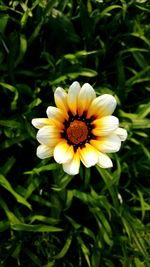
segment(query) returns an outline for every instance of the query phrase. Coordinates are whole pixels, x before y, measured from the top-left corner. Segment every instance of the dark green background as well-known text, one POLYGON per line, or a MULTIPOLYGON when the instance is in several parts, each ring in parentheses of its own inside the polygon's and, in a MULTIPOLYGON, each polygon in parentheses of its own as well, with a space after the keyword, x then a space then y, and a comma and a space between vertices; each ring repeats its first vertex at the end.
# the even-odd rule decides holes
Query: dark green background
POLYGON ((14 266, 45 267, 148 267, 150 263, 150 252, 149 248, 150 238, 150 187, 149 176, 150 170, 149 135, 150 121, 149 117, 150 109, 150 4, 149 0, 120 0, 56 1, 36 0, 34 1, 0 1, 0 267, 14 266), (121 126, 128 130, 128 138, 118 153, 111 155, 114 165, 112 169, 106 170, 95 167, 88 169, 82 166, 79 175, 72 177, 64 173, 61 166, 55 163, 54 159, 40 160, 36 157, 36 148, 38 144, 36 138, 36 130, 31 125, 31 119, 38 117, 45 117, 46 108, 50 105, 54 105, 53 93, 58 85, 66 89, 75 79, 82 84, 88 82, 94 87, 98 95, 105 93, 113 94, 117 98, 118 105, 114 114, 119 118, 121 126), (118 199, 118 194, 122 196, 122 202, 118 199))

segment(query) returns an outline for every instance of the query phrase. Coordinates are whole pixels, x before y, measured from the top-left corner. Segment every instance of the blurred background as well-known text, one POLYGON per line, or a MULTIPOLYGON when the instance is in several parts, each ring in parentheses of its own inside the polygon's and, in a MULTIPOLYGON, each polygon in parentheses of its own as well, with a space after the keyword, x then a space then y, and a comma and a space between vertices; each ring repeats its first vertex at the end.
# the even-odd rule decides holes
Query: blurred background
POLYGON ((0 1, 0 267, 14 266, 45 267, 150 267, 150 154, 149 150, 150 104, 150 0, 46 0, 22 1, 0 1), (120 125, 128 130, 128 139, 123 144, 119 153, 111 155, 114 165, 112 169, 106 170, 95 167, 88 169, 82 166, 79 175, 73 177, 64 173, 61 166, 55 163, 53 158, 45 160, 41 160, 36 157, 36 148, 38 144, 36 138, 36 131, 30 122, 33 118, 46 116, 45 112, 47 107, 54 104, 54 98, 53 93, 58 85, 67 90, 71 83, 76 80, 82 84, 88 82, 93 86, 97 94, 109 93, 115 96, 118 103, 115 114, 120 119, 120 125))

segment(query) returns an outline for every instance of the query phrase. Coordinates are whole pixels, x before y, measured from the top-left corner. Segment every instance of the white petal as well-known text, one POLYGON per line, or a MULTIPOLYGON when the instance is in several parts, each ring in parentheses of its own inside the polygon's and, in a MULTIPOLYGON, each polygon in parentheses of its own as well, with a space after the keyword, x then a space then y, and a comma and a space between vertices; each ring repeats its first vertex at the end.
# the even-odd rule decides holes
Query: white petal
POLYGON ((34 127, 38 129, 42 128, 43 126, 50 125, 52 124, 48 118, 35 118, 37 119, 32 119, 32 122, 31 122, 34 127))
POLYGON ((64 113, 67 114, 68 110, 67 99, 67 94, 64 89, 63 89, 60 87, 58 87, 55 91, 54 96, 55 102, 57 107, 61 109, 61 111, 62 109, 64 113))
POLYGON ((120 193, 118 193, 118 198, 121 204, 123 203, 123 199, 120 193))
POLYGON ((91 140, 90 143, 92 145, 98 150, 101 152, 105 153, 109 153, 118 152, 120 150, 121 142, 120 138, 117 136, 113 134, 112 135, 104 137, 102 137, 97 140, 91 140))
POLYGON ((69 108, 73 115, 75 115, 77 112, 77 103, 78 95, 80 91, 81 88, 79 83, 75 81, 75 83, 74 81, 70 87, 69 86, 68 97, 68 104, 69 108))
POLYGON ((113 166, 113 164, 111 160, 107 155, 100 152, 99 151, 99 156, 98 165, 102 168, 109 168, 113 166))
POLYGON ((37 139, 39 142, 39 143, 47 145, 54 146, 57 144, 61 137, 60 138, 60 134, 58 130, 58 129, 52 126, 45 126, 41 128, 37 133, 37 139))
POLYGON ((79 148, 79 151, 81 160, 86 167, 90 167, 95 165, 98 161, 98 151, 92 146, 88 143, 87 142, 83 148, 79 148))
POLYGON ((56 126, 64 128, 63 127, 63 123, 65 120, 65 115, 61 109, 51 106, 49 106, 46 111, 48 117, 56 126))
POLYGON ((68 162, 73 158, 74 154, 73 147, 67 144, 68 143, 64 140, 57 144, 54 150, 54 158, 56 162, 61 164, 62 163, 66 163, 68 162))
POLYGON ((93 88, 90 84, 86 83, 82 86, 82 87, 79 93, 78 98, 78 112, 80 116, 82 115, 84 111, 87 111, 92 101, 96 96, 96 94, 93 88))
POLYGON ((125 141, 126 140, 128 135, 126 130, 122 128, 117 128, 114 133, 119 137, 121 141, 125 141))
POLYGON ((118 118, 117 118, 114 116, 105 116, 107 117, 103 117, 100 119, 94 120, 92 124, 94 125, 94 129, 92 131, 93 134, 97 136, 104 136, 109 134, 116 130, 118 128, 119 122, 118 118))
POLYGON ((49 147, 45 145, 41 145, 37 147, 37 152, 36 153, 39 158, 42 159, 48 158, 52 156, 53 154, 53 148, 49 147))
POLYGON ((63 164, 63 170, 70 175, 75 175, 79 173, 80 164, 80 160, 78 152, 77 151, 74 155, 73 159, 67 163, 63 164))
POLYGON ((87 118, 91 117, 91 116, 95 115, 99 117, 102 117, 110 115, 114 112, 117 103, 115 98, 111 95, 109 94, 105 94, 103 95, 98 97, 93 100, 90 106, 88 111, 87 118))

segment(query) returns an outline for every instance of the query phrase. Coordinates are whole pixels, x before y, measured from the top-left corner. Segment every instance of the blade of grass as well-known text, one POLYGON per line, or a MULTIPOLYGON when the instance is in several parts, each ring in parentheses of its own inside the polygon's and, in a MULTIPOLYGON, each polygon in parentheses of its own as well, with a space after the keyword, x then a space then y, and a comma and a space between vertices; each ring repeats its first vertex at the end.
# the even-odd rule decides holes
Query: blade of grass
POLYGON ((25 199, 25 198, 20 195, 13 189, 11 185, 6 178, 2 175, 0 175, 0 185, 3 187, 12 194, 15 198, 17 202, 23 205, 24 205, 30 209, 31 209, 31 204, 28 203, 25 199))

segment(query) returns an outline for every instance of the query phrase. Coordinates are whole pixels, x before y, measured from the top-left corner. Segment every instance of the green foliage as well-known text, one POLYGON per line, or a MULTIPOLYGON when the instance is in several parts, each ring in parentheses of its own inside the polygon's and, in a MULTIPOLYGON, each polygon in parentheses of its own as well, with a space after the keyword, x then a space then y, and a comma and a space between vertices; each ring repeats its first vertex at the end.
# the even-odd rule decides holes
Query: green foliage
POLYGON ((0 0, 0 7, 0 116, 0 253, 0 266, 59 267, 116 267, 149 267, 150 263, 150 189, 149 177, 150 169, 149 135, 150 121, 150 106, 149 102, 150 82, 150 27, 149 22, 150 4, 149 0, 89 0, 85 1, 75 0, 63 0, 8 1, 0 0), (118 106, 115 112, 119 118, 121 126, 126 128, 128 132, 128 140, 123 144, 120 152, 112 156, 114 167, 109 170, 97 168, 86 169, 82 166, 79 175, 72 177, 62 172, 62 168, 51 159, 47 160, 39 160, 35 154, 37 143, 35 137, 36 131, 31 125, 31 118, 44 117, 46 107, 53 104, 53 92, 58 85, 67 88, 75 79, 82 83, 87 82, 93 85, 98 94, 109 93, 115 95, 118 101, 118 106))

